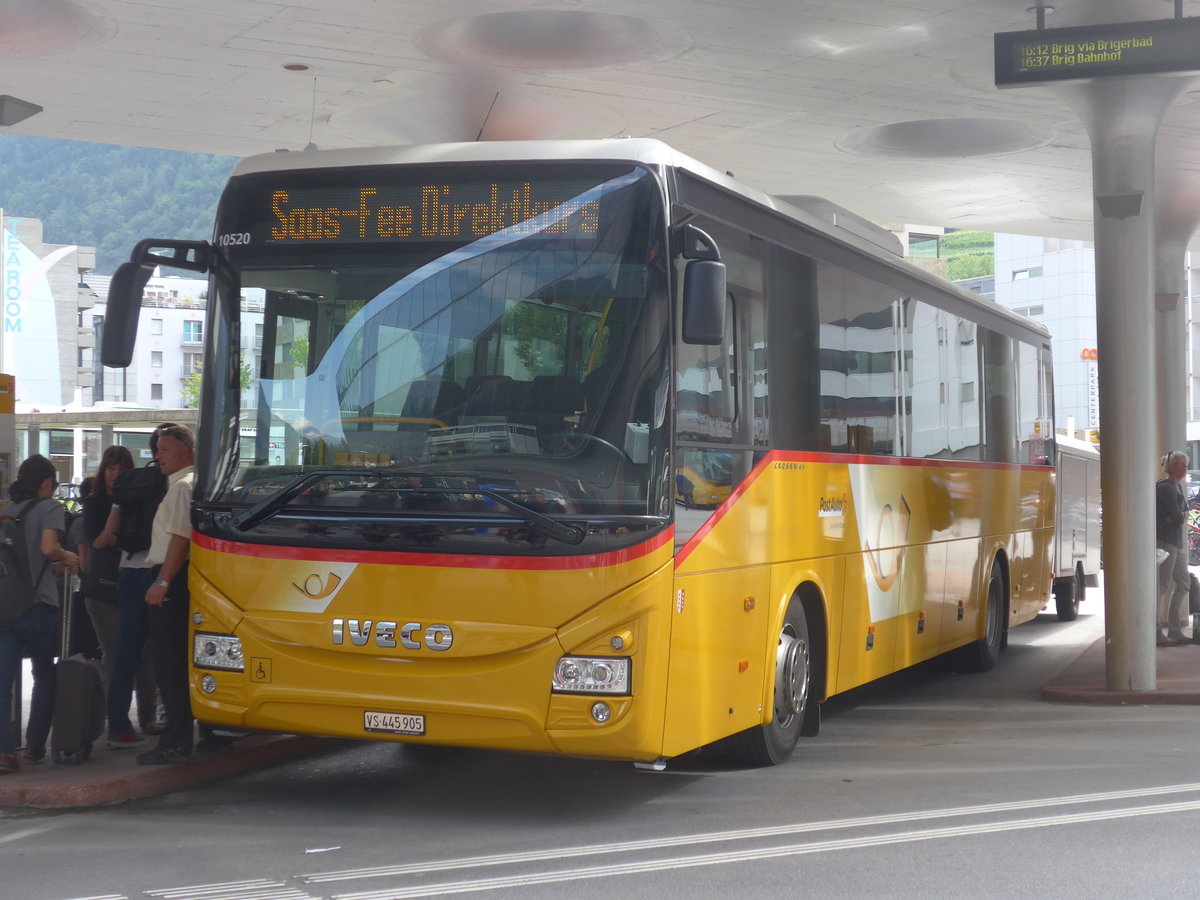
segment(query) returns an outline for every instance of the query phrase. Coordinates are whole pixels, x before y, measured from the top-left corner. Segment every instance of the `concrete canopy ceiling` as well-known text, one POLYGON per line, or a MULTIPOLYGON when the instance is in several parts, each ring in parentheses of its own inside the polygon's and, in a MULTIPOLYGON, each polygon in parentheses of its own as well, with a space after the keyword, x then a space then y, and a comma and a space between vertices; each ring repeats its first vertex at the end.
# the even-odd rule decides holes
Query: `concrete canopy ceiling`
MULTIPOLYGON (((43 106, 45 111, 1 132, 237 155, 287 149, 505 138, 655 137, 770 194, 820 195, 874 220, 1082 238, 1091 238, 1090 155, 1086 130, 1048 88, 997 90, 993 84, 992 33, 1034 28, 1032 5, 1054 3, 1047 27, 1171 18, 1174 0, 659 0, 652 4, 622 0, 449 0, 439 3, 386 0, 0 0, 0 92, 43 106)), ((1200 78, 1174 103, 1159 137, 1160 168, 1173 215, 1187 217, 1200 200, 1200 78)), ((1183 14, 1200 13, 1200 0, 1183 0, 1183 14)))

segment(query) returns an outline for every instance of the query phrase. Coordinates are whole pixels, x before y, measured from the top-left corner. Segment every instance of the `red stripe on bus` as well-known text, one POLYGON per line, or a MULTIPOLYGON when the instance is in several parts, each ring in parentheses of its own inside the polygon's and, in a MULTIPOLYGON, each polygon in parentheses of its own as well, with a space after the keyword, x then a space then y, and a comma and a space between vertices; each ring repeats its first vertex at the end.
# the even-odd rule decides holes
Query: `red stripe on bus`
POLYGON ((368 564, 508 570, 574 570, 621 565, 647 556, 673 541, 673 529, 667 529, 662 534, 635 546, 612 552, 580 556, 540 557, 465 555, 309 548, 254 544, 218 539, 192 532, 192 542, 198 547, 223 554, 267 559, 368 564))
POLYGON ((777 451, 770 451, 737 487, 731 491, 730 495, 713 513, 700 528, 676 554, 675 565, 677 569, 732 506, 768 466, 778 458, 777 451))
POLYGON ((1022 464, 965 460, 930 459, 816 452, 774 450, 768 452, 743 481, 713 513, 703 525, 676 554, 675 565, 677 569, 699 545, 752 483, 773 463, 779 461, 871 466, 895 466, 949 468, 969 468, 1005 471, 1053 471, 1054 467, 1049 465, 1022 464))

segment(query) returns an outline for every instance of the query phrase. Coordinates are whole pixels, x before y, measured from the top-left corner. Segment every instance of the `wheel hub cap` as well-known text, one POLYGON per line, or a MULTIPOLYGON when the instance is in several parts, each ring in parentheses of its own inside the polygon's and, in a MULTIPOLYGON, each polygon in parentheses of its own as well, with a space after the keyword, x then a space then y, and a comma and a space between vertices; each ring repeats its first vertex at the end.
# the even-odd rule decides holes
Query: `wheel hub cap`
POLYGON ((781 726, 786 726, 793 717, 803 713, 808 693, 809 662, 809 650, 807 642, 799 639, 788 631, 783 631, 777 649, 776 679, 774 697, 774 708, 776 720, 781 726))

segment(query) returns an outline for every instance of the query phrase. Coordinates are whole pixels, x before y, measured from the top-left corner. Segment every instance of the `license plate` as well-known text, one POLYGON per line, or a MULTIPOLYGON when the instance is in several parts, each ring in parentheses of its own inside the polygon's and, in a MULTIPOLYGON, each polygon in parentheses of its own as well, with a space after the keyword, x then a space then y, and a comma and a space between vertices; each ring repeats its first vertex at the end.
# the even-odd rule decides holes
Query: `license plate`
POLYGON ((368 732, 386 733, 406 735, 425 735, 425 719, 424 715, 394 713, 371 711, 364 711, 364 729, 368 732))

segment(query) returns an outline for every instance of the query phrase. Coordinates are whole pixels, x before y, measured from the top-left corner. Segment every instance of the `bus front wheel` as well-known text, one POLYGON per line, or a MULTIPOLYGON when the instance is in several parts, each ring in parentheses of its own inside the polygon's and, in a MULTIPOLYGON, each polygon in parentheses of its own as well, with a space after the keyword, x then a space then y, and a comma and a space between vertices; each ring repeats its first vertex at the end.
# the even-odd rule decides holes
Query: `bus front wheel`
POLYGON ((1000 564, 996 561, 993 565, 987 587, 986 600, 984 637, 959 650, 962 665, 969 671, 982 672, 991 670, 996 664, 1004 642, 1007 613, 1007 603, 1004 588, 1004 580, 1000 564))
POLYGON ((799 599, 793 598, 789 604, 780 630, 776 649, 772 720, 765 725, 754 727, 731 737, 733 753, 743 762, 755 766, 776 765, 785 761, 792 753, 800 736, 808 705, 811 701, 812 669, 812 652, 806 616, 799 599))

